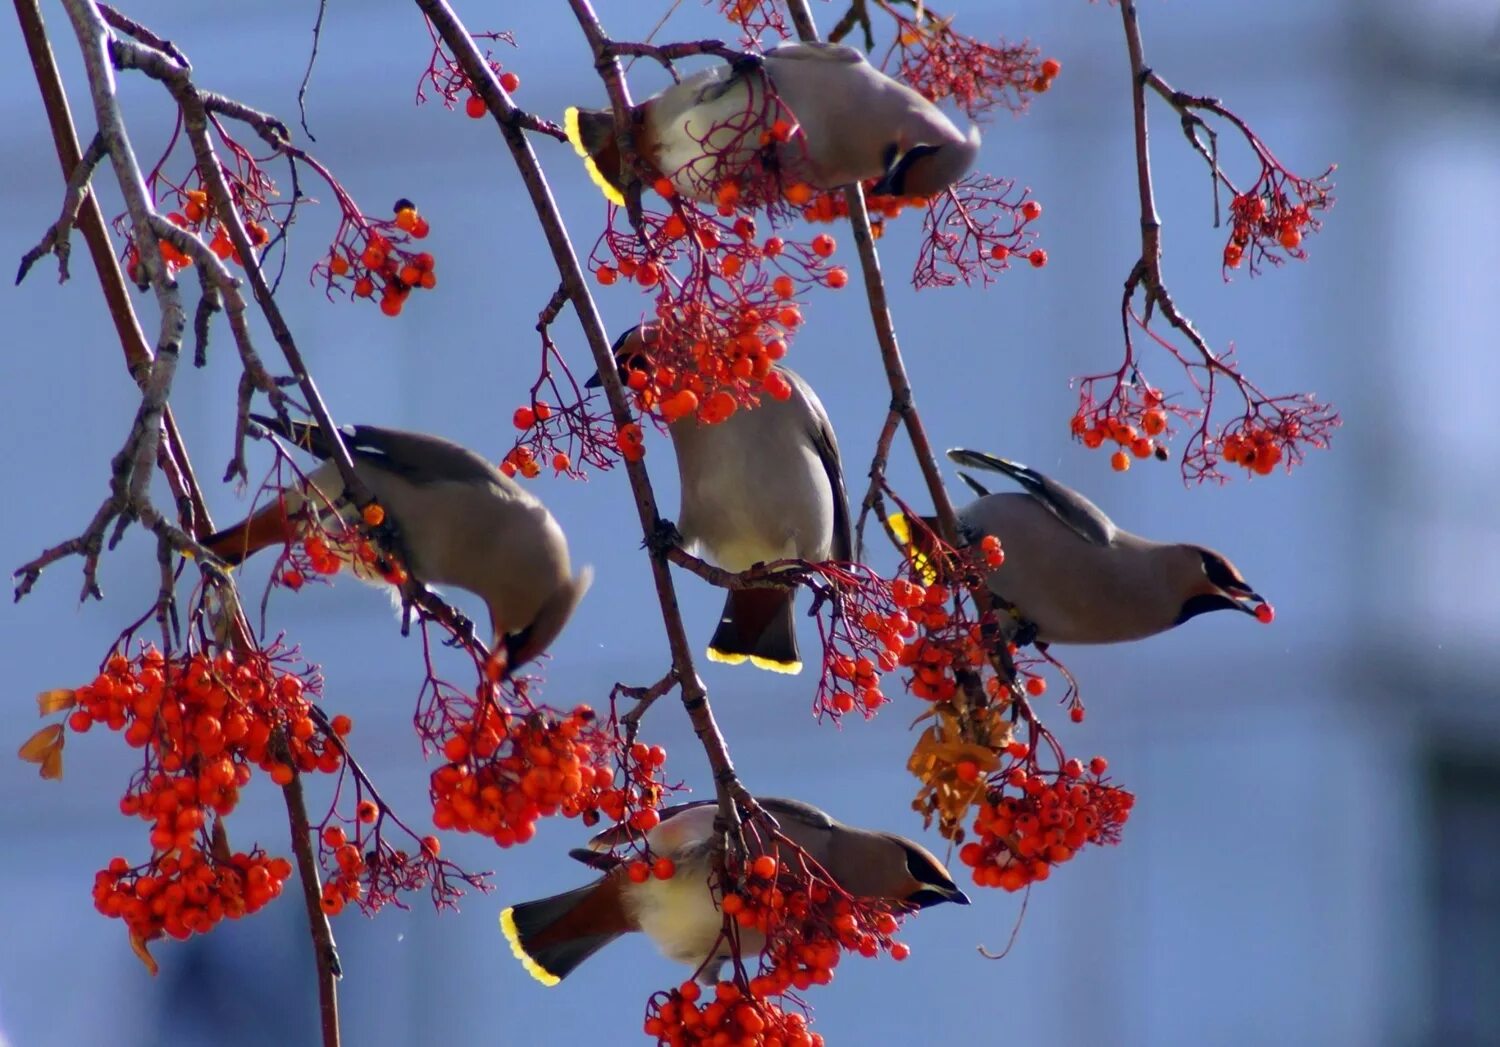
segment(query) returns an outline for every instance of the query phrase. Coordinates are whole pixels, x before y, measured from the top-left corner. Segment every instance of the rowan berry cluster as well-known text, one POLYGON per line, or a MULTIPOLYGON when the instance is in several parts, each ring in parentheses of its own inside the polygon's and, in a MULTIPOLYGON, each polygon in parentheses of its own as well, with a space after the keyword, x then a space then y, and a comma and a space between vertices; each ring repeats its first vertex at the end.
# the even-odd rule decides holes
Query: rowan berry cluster
POLYGON ((1117 448, 1111 453, 1110 464, 1115 471, 1123 472, 1129 469, 1133 459, 1155 458, 1165 461, 1170 454, 1163 441, 1171 435, 1171 422, 1174 415, 1186 418, 1194 418, 1194 412, 1170 405, 1159 390, 1148 385, 1117 387, 1105 402, 1096 406, 1092 404, 1092 387, 1087 381, 1083 389, 1080 405, 1069 424, 1074 438, 1090 449, 1098 449, 1108 444, 1117 448))
POLYGON ((288 543, 274 581, 295 592, 310 578, 332 576, 348 565, 355 576, 368 581, 379 579, 399 588, 405 585, 408 579, 406 570, 392 552, 381 547, 369 532, 382 526, 386 518, 383 508, 374 502, 364 508, 361 515, 364 528, 336 524, 329 526, 307 522, 311 531, 299 541, 288 543))
POLYGON ((922 241, 913 275, 913 286, 919 290, 930 287, 951 286, 960 280, 967 286, 977 281, 987 285, 1010 266, 1012 259, 1024 259, 1034 270, 1047 266, 1048 253, 1037 245, 1032 225, 1044 212, 1040 202, 1029 197, 1026 189, 1016 192, 1014 181, 981 174, 970 174, 928 203, 922 241))
POLYGON ((895 592, 905 584, 899 579, 891 583, 869 572, 867 577, 846 572, 847 580, 840 586, 838 602, 827 625, 818 617, 824 659, 814 700, 814 715, 838 718, 857 709, 868 719, 890 699, 881 690, 882 675, 896 669, 907 640, 916 630, 895 592))
POLYGON ((753 44, 771 34, 780 39, 788 38, 791 34, 786 22, 782 4, 777 0, 708 0, 716 3, 720 13, 741 28, 744 43, 753 44))
MULTIPOLYGON (((222 262, 231 260, 238 265, 244 265, 239 251, 232 243, 224 226, 212 217, 212 209, 206 192, 200 188, 171 190, 180 197, 179 210, 172 210, 165 216, 170 223, 181 229, 207 239, 209 248, 222 262)), ((157 241, 161 256, 170 276, 193 265, 193 259, 178 249, 170 240, 163 238, 157 241)), ((132 282, 140 284, 146 280, 140 266, 139 248, 128 236, 124 259, 127 275, 132 282)), ((266 226, 252 219, 246 218, 244 227, 253 247, 262 248, 271 238, 266 226)))
POLYGON ((439 837, 429 835, 416 839, 417 855, 391 845, 383 837, 380 826, 389 813, 373 800, 359 801, 354 824, 355 836, 351 839, 341 825, 331 821, 319 833, 320 860, 329 871, 321 890, 320 905, 325 914, 333 917, 352 902, 371 915, 402 893, 430 887, 436 905, 452 905, 462 892, 454 879, 487 890, 486 874, 468 874, 442 858, 439 837))
MULTIPOLYGON (((483 118, 487 113, 487 108, 482 98, 474 92, 472 83, 454 58, 431 21, 424 19, 430 35, 433 48, 429 64, 418 83, 416 91, 416 103, 420 105, 427 101, 427 88, 432 88, 445 108, 454 111, 462 98, 466 114, 475 119, 483 118)), ((503 89, 510 94, 520 87, 520 77, 513 72, 504 71, 502 65, 494 56, 492 49, 486 48, 485 61, 498 78, 503 89)), ((514 35, 506 31, 489 31, 471 33, 474 41, 489 44, 504 43, 512 47, 516 46, 514 35)))
POLYGON ((713 1000, 703 1001, 703 988, 696 981, 687 981, 677 988, 658 992, 651 997, 643 1027, 645 1033, 667 1047, 823 1047, 823 1036, 809 1030, 806 1015, 796 1011, 785 1011, 775 1003, 747 994, 735 982, 721 981, 713 987, 713 1000))
POLYGON ((1076 758, 1065 760, 1054 773, 1043 773, 1036 770, 1030 747, 1016 740, 1007 747, 1016 764, 992 781, 972 827, 976 838, 959 848, 960 861, 971 868, 975 884, 1013 891, 1049 877, 1053 867, 1067 861, 1088 844, 1115 844, 1134 804, 1133 793, 1105 783, 1108 761, 1096 756, 1086 765, 1076 758), (1003 795, 1007 787, 1017 790, 1017 796, 1003 795))
MULTIPOLYGON (((703 987, 694 981, 651 998, 644 1031, 664 1044, 763 1044, 818 1043, 822 1039, 809 1032, 803 1014, 787 1014, 774 998, 831 982, 838 964, 846 951, 871 958, 884 952, 899 961, 909 955, 909 947, 892 939, 900 924, 895 914, 881 903, 853 899, 796 856, 778 859, 774 843, 772 853, 761 853, 745 863, 731 863, 720 906, 735 941, 750 934, 765 942, 755 975, 747 974, 737 953, 733 978, 716 983, 712 1001, 700 1002, 703 987)), ((655 866, 633 862, 629 874, 642 880, 650 874, 666 880, 674 873, 669 859, 658 859, 655 866)))
POLYGON ((707 425, 725 420, 738 408, 754 406, 761 393, 782 400, 791 394, 790 384, 772 367, 786 355, 788 342, 804 320, 797 296, 813 286, 842 287, 848 283, 847 271, 828 262, 838 246, 832 235, 820 234, 805 242, 760 234, 756 217, 738 210, 742 201, 735 181, 719 185, 717 217, 681 201, 671 182, 662 178, 653 186, 672 206, 667 214, 646 213, 643 217, 644 239, 615 225, 616 210, 590 261, 596 281, 607 287, 625 279, 653 293, 655 299, 648 340, 649 361, 625 375, 641 409, 669 423, 691 415, 707 425))
POLYGON ((431 253, 412 250, 414 242, 428 237, 430 227, 412 202, 403 198, 394 204, 394 217, 389 220, 376 220, 358 213, 350 214, 347 210, 327 257, 314 267, 314 276, 323 276, 330 294, 347 283, 349 293, 357 299, 378 299, 382 314, 393 317, 399 315, 412 290, 427 290, 436 287, 435 261, 431 253))
POLYGON ((987 44, 954 30, 953 21, 925 8, 918 18, 908 18, 882 5, 897 23, 896 35, 881 65, 889 71, 894 56, 897 68, 893 75, 934 102, 950 98, 972 120, 999 106, 1014 112, 1024 111, 1032 94, 1048 91, 1062 68, 1056 59, 1041 59, 1037 49, 1027 44, 987 44))
POLYGON ((659 778, 666 754, 658 747, 631 748, 622 755, 618 737, 584 705, 565 715, 539 707, 520 715, 487 701, 481 711, 442 740, 441 747, 447 762, 433 772, 429 781, 435 827, 485 835, 504 848, 532 839, 538 819, 558 814, 593 824, 602 815, 616 822, 629 820, 640 832, 655 826, 661 790, 659 778))
POLYGON ((1226 278, 1229 270, 1239 268, 1247 259, 1253 275, 1264 260, 1278 265, 1286 258, 1305 259, 1306 253, 1302 245, 1305 236, 1322 228, 1314 212, 1326 209, 1332 202, 1329 172, 1313 180, 1302 179, 1278 167, 1269 165, 1264 167, 1256 186, 1246 192, 1235 195, 1230 204, 1230 237, 1224 249, 1223 262, 1226 278))
MULTIPOLYGON (((115 652, 94 681, 77 689, 47 692, 38 701, 44 715, 71 709, 65 725, 80 734, 98 725, 122 733, 127 745, 144 751, 144 765, 133 777, 119 805, 122 814, 150 822, 151 860, 136 867, 117 857, 96 878, 94 900, 100 912, 125 920, 138 947, 164 934, 179 938, 206 931, 220 920, 253 912, 278 894, 291 869, 285 859, 229 852, 223 819, 237 807, 241 791, 257 767, 279 785, 290 783, 296 771, 332 773, 342 768, 341 748, 317 730, 308 696, 320 685, 317 677, 288 670, 289 653, 272 649, 237 657, 229 652, 184 654, 168 658, 149 645, 132 658, 115 652)), ((54 725, 35 736, 21 754, 60 773, 63 725, 54 725)), ((335 717, 332 730, 345 733, 353 726, 347 717, 335 717)))

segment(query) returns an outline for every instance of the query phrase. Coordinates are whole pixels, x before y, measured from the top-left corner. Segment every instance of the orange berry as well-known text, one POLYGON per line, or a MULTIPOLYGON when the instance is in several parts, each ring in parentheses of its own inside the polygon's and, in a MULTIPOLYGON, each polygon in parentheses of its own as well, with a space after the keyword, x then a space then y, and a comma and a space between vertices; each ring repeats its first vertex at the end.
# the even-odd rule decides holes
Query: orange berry
POLYGON ((1034 249, 1028 256, 1029 263, 1035 268, 1041 268, 1047 265, 1048 259, 1047 251, 1040 249, 1034 249))
POLYGON ((1038 218, 1042 212, 1042 206, 1037 200, 1027 200, 1022 205, 1021 210, 1024 217, 1027 221, 1032 221, 1038 218))
POLYGON ((557 473, 565 472, 570 468, 571 464, 570 458, 567 454, 559 452, 554 455, 552 461, 552 466, 557 473))
POLYGON ((522 406, 513 413, 513 425, 518 429, 524 431, 535 425, 537 419, 536 414, 531 407, 522 406))
POLYGON ((772 284, 772 290, 779 297, 784 299, 793 297, 795 290, 795 284, 793 280, 790 276, 784 274, 776 277, 772 284))
POLYGON ((653 863, 651 871, 653 876, 659 880, 666 880, 671 878, 675 875, 676 869, 675 862, 670 857, 660 857, 653 863))
POLYGON ((1054 59, 1048 59, 1043 61, 1040 67, 1040 73, 1043 78, 1049 79, 1053 79, 1060 73, 1061 67, 1061 63, 1054 59))
POLYGON ((483 99, 478 94, 470 94, 465 105, 465 110, 468 116, 475 119, 482 119, 488 112, 487 107, 483 99))
POLYGON ((440 840, 435 836, 429 835, 423 837, 421 841, 421 847, 424 854, 431 858, 435 858, 439 855, 441 848, 440 840))
POLYGON ((756 857, 751 864, 751 871, 753 875, 759 878, 768 880, 774 878, 777 872, 778 863, 775 858, 767 854, 763 854, 756 857))
POLYGON ((847 270, 841 267, 833 267, 828 273, 826 277, 827 286, 833 289, 841 289, 847 285, 849 278, 847 270))
POLYGON ((799 182, 788 186, 785 192, 786 200, 795 206, 803 206, 812 199, 813 191, 807 184, 799 182))
POLYGON ((603 286, 609 286, 614 284, 617 280, 619 275, 615 269, 607 265, 601 265, 595 272, 595 277, 598 283, 603 286))
POLYGON ((1007 259, 1010 252, 1007 246, 1000 244, 995 244, 990 251, 990 257, 997 261, 1003 261, 1007 259))
POLYGON ((340 714, 333 717, 330 722, 330 726, 334 734, 339 737, 346 737, 352 730, 353 724, 352 720, 348 715, 340 714))
POLYGON ((769 258, 773 258, 778 256, 783 252, 785 244, 783 239, 779 237, 772 237, 767 239, 762 248, 763 253, 769 258))
POLYGON ((381 299, 380 308, 383 314, 392 317, 399 315, 404 306, 404 295, 388 291, 381 299))
POLYGON ((1131 453, 1138 458, 1146 458, 1151 456, 1154 451, 1154 443, 1149 437, 1140 437, 1132 441, 1131 446, 1131 453))
POLYGON ((1279 233, 1278 240, 1282 247, 1288 250, 1296 249, 1299 245, 1302 238, 1300 231, 1293 225, 1287 225, 1282 227, 1279 233))
POLYGON ((349 263, 346 257, 340 254, 335 254, 330 258, 329 265, 330 272, 335 276, 343 276, 349 271, 349 263))
POLYGON ((355 282, 353 289, 353 294, 357 297, 368 297, 372 296, 374 289, 374 282, 368 277, 359 277, 355 282))
POLYGON ((1117 451, 1111 457, 1110 461, 1111 467, 1114 471, 1121 472, 1127 471, 1130 467, 1131 462, 1129 457, 1124 451, 1117 451))
POLYGON ((384 522, 385 516, 385 510, 377 503, 372 502, 363 508, 361 515, 365 524, 371 527, 378 527, 384 522))
POLYGON ((637 860, 627 864, 627 876, 634 883, 640 884, 646 882, 651 876, 651 868, 646 862, 637 860))
POLYGON ((676 195, 676 190, 674 184, 668 179, 663 177, 655 180, 653 187, 656 193, 666 199, 673 199, 676 195))
POLYGON ((811 243, 812 250, 820 257, 829 257, 836 251, 836 242, 833 237, 827 234, 818 234, 811 243))
POLYGON ((514 93, 519 87, 521 82, 519 76, 513 72, 505 72, 500 75, 499 80, 501 86, 507 93, 514 93))
POLYGON ((374 822, 378 816, 379 810, 377 806, 373 801, 367 800, 362 800, 357 806, 357 816, 360 821, 368 824, 374 822))
POLYGON ((655 286, 660 281, 661 275, 660 267, 656 263, 648 261, 640 265, 635 274, 636 281, 641 287, 648 288, 655 286))

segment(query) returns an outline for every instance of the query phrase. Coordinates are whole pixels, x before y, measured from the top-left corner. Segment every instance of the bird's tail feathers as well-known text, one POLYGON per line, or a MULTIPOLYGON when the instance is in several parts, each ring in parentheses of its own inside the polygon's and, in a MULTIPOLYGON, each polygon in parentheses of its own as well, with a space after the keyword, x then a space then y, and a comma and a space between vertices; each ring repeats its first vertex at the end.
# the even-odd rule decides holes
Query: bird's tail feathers
POLYGON ((591 180, 611 202, 619 206, 625 204, 622 188, 616 183, 620 166, 613 115, 609 110, 586 110, 570 106, 564 113, 564 131, 569 142, 583 161, 591 180), (613 178, 605 172, 616 172, 613 178))
POLYGON ((295 526, 289 515, 283 498, 279 497, 273 503, 257 511, 240 523, 215 533, 201 540, 201 545, 232 566, 237 566, 255 552, 272 545, 283 545, 295 535, 295 526))
POLYGON ((939 563, 941 558, 937 556, 936 529, 939 523, 935 517, 919 517, 922 526, 915 527, 904 513, 898 512, 887 517, 887 523, 911 561, 916 575, 923 580, 923 585, 931 585, 939 580, 939 563))
POLYGON ((746 661, 763 670, 789 674, 800 673, 802 666, 795 631, 795 590, 765 587, 729 590, 718 626, 708 646, 707 655, 710 660, 727 664, 740 664, 746 661))
POLYGON ((514 955, 533 978, 549 987, 557 984, 588 957, 618 936, 619 931, 575 935, 566 932, 567 919, 591 898, 601 885, 594 883, 568 892, 512 906, 501 913, 500 925, 514 955))

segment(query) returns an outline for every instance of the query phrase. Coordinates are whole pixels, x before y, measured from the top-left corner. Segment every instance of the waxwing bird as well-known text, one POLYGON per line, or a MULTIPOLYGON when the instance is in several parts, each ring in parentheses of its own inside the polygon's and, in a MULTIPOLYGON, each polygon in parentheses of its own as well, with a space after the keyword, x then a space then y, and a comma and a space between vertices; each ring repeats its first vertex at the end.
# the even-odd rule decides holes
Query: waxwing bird
MULTIPOLYGON (((759 56, 705 70, 668 88, 635 107, 634 142, 640 157, 690 199, 713 202, 716 189, 728 179, 757 180, 759 169, 753 167, 778 122, 793 129, 777 146, 773 163, 785 184, 803 182, 818 190, 880 177, 879 193, 927 197, 947 188, 967 171, 977 155, 981 139, 976 128, 964 134, 935 104, 872 66, 860 51, 834 43, 785 43, 759 56)), ((565 130, 597 185, 618 205, 630 176, 623 169, 611 111, 570 109, 565 114, 565 130)))
MULTIPOLYGON (((644 837, 652 856, 671 858, 677 869, 671 878, 634 883, 626 873, 626 860, 609 854, 613 848, 628 841, 631 831, 622 825, 595 836, 587 848, 570 852, 573 857, 605 872, 599 880, 572 891, 514 906, 501 913, 500 924, 515 956, 536 979, 551 987, 596 951, 627 931, 643 931, 669 959, 695 967, 704 966, 703 976, 711 981, 730 950, 720 938, 723 918, 709 884, 718 808, 715 801, 701 801, 663 808, 660 823, 644 837)), ((880 900, 913 910, 945 902, 970 903, 941 862, 920 844, 894 834, 846 826, 816 808, 796 800, 767 798, 758 801, 780 824, 780 832, 806 851, 843 890, 858 898, 880 900)), ((753 956, 764 947, 764 937, 752 928, 740 929, 741 955, 753 956)))
MULTIPOLYGON (((484 600, 491 619, 494 649, 505 649, 508 671, 537 656, 557 637, 591 582, 592 573, 588 567, 573 575, 566 539, 559 525, 537 498, 501 473, 479 454, 437 436, 361 425, 339 429, 357 473, 385 511, 399 538, 405 567, 420 582, 466 589, 484 600)), ((344 489, 329 441, 317 425, 254 416, 261 425, 324 460, 303 482, 284 490, 278 500, 235 525, 205 539, 203 545, 231 564, 238 564, 259 549, 285 544, 309 525, 309 508, 326 519, 336 509, 350 522, 360 515, 343 496, 344 489)))
POLYGON ((1021 464, 981 452, 958 449, 948 451, 949 458, 960 465, 1002 473, 1021 486, 1021 493, 990 493, 972 476, 963 477, 980 496, 957 514, 962 538, 969 543, 994 534, 1005 552, 1005 562, 988 575, 988 588, 1013 608, 1019 621, 1009 638, 1028 635, 1023 626, 1032 627, 1036 643, 1092 644, 1126 642, 1162 633, 1198 615, 1217 610, 1237 610, 1269 622, 1272 611, 1225 556, 1199 545, 1155 542, 1123 530, 1083 495, 1021 464))
MULTIPOLYGON (((797 374, 778 367, 791 386, 791 395, 781 402, 766 394, 755 409, 739 409, 719 424, 705 424, 689 414, 668 426, 678 463, 682 497, 677 525, 686 548, 705 554, 726 571, 742 572, 759 563, 785 559, 848 561, 852 556, 850 519, 837 442, 828 415, 812 388, 797 374)), ((730 590, 707 653, 711 660, 731 664, 750 663, 773 672, 796 673, 802 668, 795 630, 795 590, 779 586, 730 590)), ((616 358, 627 371, 632 362, 648 364, 652 328, 627 330, 615 343, 616 358)))

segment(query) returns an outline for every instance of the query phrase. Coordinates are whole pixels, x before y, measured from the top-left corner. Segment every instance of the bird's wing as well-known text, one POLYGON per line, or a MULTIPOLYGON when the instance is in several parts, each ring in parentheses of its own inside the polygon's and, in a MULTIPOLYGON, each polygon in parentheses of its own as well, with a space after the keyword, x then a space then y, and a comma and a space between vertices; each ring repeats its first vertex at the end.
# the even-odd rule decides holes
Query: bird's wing
MULTIPOLYGON (((511 484, 483 457, 453 442, 432 435, 365 425, 340 426, 340 434, 353 460, 382 468, 415 484, 442 482, 485 482, 507 487, 511 484)), ((276 419, 255 414, 254 420, 320 458, 332 457, 333 446, 316 423, 296 422, 287 425, 276 419)))
POLYGON ((848 498, 837 440, 828 414, 820 400, 807 382, 794 372, 784 368, 782 372, 807 404, 812 422, 808 434, 823 466, 833 494, 833 540, 831 544, 831 559, 849 562, 853 557, 853 543, 848 498))
POLYGON ((957 464, 1001 473, 1016 481, 1023 490, 1086 541, 1099 546, 1111 546, 1117 534, 1117 527, 1106 514, 1082 494, 1024 465, 982 452, 962 449, 950 449, 947 453, 949 458, 957 464))

